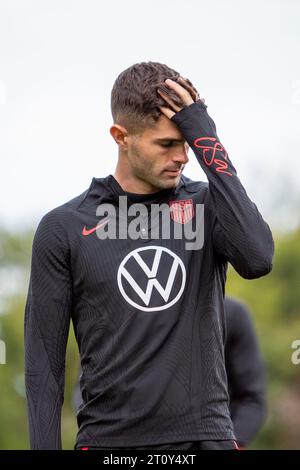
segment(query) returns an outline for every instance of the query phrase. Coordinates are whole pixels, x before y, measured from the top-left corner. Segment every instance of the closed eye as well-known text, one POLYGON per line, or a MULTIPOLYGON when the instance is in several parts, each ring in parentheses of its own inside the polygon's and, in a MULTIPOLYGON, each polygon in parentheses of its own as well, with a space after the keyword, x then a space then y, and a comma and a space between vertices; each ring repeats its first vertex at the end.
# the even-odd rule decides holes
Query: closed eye
POLYGON ((163 143, 159 144, 164 147, 168 147, 172 146, 173 142, 174 141, 169 141, 171 142, 163 143))
POLYGON ((168 140, 164 140, 158 141, 157 142, 160 146, 165 148, 170 147, 174 144, 175 145, 182 145, 184 143, 185 146, 188 146, 187 142, 183 140, 177 139, 172 139, 168 140))

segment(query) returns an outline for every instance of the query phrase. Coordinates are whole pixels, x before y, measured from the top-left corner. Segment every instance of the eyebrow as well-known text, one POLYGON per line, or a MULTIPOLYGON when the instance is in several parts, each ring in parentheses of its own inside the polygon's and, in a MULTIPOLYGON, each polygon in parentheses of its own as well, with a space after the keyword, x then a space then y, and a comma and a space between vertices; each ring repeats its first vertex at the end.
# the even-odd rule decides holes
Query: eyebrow
POLYGON ((164 138, 156 139, 155 142, 171 141, 178 142, 185 142, 185 139, 178 139, 171 137, 166 137, 164 138))

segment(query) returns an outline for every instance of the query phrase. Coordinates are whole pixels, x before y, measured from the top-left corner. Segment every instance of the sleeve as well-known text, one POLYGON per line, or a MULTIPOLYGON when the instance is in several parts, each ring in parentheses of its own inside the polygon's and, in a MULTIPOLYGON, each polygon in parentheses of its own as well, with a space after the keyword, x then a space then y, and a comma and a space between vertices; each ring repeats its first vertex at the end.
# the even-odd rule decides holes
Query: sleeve
POLYGON ((236 171, 229 158, 225 149, 217 137, 215 124, 206 111, 207 106, 201 101, 197 101, 176 113, 171 119, 179 127, 194 153, 203 170, 207 175, 209 186, 208 204, 214 218, 212 238, 215 252, 225 261, 229 261, 236 270, 243 278, 252 279, 268 274, 272 268, 274 249, 274 244, 271 230, 260 214, 256 206, 249 198, 237 175, 236 171))
POLYGON ((70 324, 72 293, 68 243, 64 228, 59 221, 60 217, 55 209, 42 218, 35 234, 32 247, 31 269, 28 293, 25 308, 24 337, 25 345, 25 380, 30 440, 30 449, 61 449, 61 410, 64 398, 65 362, 66 348, 70 324))
POLYGON ((244 447, 250 443, 264 422, 267 413, 266 406, 266 380, 265 365, 260 350, 253 323, 249 313, 245 306, 241 303, 225 301, 225 306, 227 325, 227 341, 225 347, 225 356, 230 395, 230 410, 236 436, 239 445, 244 447))

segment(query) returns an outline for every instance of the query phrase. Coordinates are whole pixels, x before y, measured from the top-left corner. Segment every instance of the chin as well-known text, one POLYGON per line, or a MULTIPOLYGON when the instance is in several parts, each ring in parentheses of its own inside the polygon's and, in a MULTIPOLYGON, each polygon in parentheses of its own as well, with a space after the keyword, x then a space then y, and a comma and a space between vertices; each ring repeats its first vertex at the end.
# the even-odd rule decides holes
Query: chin
POLYGON ((180 176, 179 176, 175 178, 169 178, 162 180, 161 181, 161 188, 169 189, 171 188, 175 188, 178 184, 180 180, 180 176))

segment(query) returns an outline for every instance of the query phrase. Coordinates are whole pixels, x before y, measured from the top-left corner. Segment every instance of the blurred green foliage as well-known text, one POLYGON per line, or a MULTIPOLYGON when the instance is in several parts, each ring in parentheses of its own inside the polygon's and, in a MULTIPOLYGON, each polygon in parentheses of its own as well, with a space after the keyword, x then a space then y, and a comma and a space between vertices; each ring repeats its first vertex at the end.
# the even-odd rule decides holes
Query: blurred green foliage
POLYGON ((268 395, 269 411, 268 418, 264 426, 257 436, 251 447, 257 449, 300 449, 300 365, 292 364, 291 357, 293 350, 291 346, 293 341, 300 338, 300 229, 276 237, 273 233, 275 240, 275 252, 273 270, 268 276, 245 282, 230 266, 228 273, 226 293, 241 299, 248 305, 252 313, 268 373, 268 395), (298 409, 296 417, 294 411, 298 409))
MULTIPOLYGON (((249 281, 239 277, 233 269, 229 266, 226 293, 238 298, 247 304, 253 315, 255 325, 268 370, 268 390, 269 414, 266 423, 257 436, 251 447, 257 449, 300 449, 300 365, 295 365, 291 362, 292 342, 300 337, 300 228, 296 231, 275 237, 276 249, 273 271, 268 276, 249 281)), ((0 273, 2 287, 0 293, 0 339, 6 342, 6 364, 0 365, 0 388, 1 392, 0 409, 1 422, 0 435, 0 449, 25 449, 29 447, 28 437, 25 392, 24 383, 24 347, 23 338, 24 308, 27 291, 30 267, 31 247, 33 232, 13 234, 0 230, 0 273)), ((67 355, 65 400, 62 423, 63 449, 73 449, 77 430, 76 418, 72 405, 72 390, 77 378, 78 352, 71 325, 67 355)))

